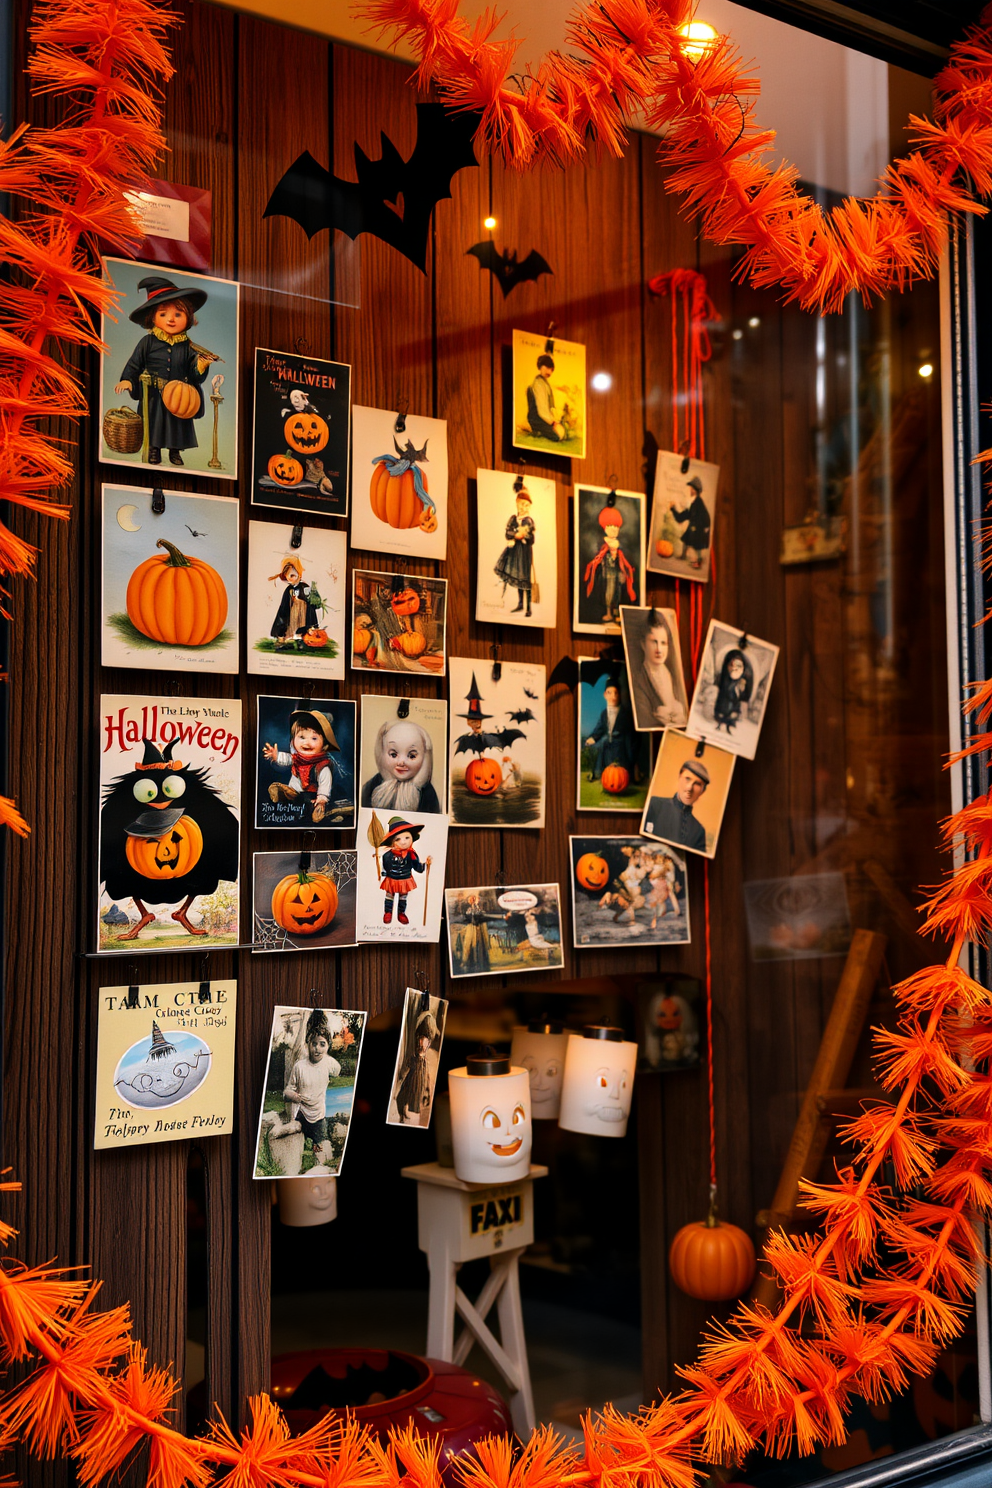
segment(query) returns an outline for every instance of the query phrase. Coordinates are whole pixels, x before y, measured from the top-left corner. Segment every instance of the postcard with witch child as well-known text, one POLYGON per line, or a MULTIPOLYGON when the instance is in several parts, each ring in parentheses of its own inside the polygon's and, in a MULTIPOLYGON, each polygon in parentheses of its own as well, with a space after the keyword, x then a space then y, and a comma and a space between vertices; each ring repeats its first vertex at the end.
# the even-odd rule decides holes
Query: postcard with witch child
POLYGON ((255 348, 255 364, 252 478, 252 500, 256 505, 344 517, 348 510, 350 426, 350 365, 261 348, 255 348))
POLYGON ((358 858, 357 939, 361 942, 415 941, 436 943, 439 939, 449 822, 445 816, 408 811, 378 811, 374 808, 360 808, 356 841, 358 858))
POLYGON ((544 665, 451 657, 449 661, 449 805, 451 825, 474 827, 539 827, 544 825, 546 766, 545 704, 546 674, 544 665))
POLYGON ((309 526, 300 530, 274 523, 253 520, 249 524, 248 591, 246 611, 248 673, 341 681, 345 677, 346 579, 346 533, 309 526))

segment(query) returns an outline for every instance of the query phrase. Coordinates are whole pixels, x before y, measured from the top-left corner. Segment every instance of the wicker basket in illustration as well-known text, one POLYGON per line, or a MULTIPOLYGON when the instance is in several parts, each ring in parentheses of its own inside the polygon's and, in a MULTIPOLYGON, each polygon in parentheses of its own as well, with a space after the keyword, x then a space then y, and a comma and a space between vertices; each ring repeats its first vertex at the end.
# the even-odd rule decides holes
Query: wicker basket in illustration
POLYGON ((143 421, 141 415, 128 407, 119 407, 107 411, 104 416, 102 426, 103 439, 106 445, 115 452, 133 454, 141 449, 143 441, 143 421))

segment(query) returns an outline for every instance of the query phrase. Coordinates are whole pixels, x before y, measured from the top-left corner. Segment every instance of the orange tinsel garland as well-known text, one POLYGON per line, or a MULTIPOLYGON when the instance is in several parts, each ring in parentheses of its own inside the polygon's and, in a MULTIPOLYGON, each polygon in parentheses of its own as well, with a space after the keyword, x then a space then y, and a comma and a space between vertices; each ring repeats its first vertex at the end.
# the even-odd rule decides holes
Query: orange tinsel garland
POLYGON ((472 27, 458 15, 458 0, 359 0, 355 12, 409 42, 420 61, 416 81, 434 85, 452 107, 481 111, 480 136, 513 167, 564 163, 583 154, 588 140, 619 155, 627 123, 638 108, 663 135, 658 151, 669 189, 682 194, 712 242, 745 246, 742 270, 758 287, 779 287, 807 308, 836 311, 853 289, 870 296, 934 275, 949 213, 985 211, 973 199, 992 190, 992 23, 986 10, 981 24, 953 47, 950 60, 935 82, 935 120, 910 117, 919 149, 887 168, 881 193, 868 200, 850 199, 828 214, 794 186, 799 173, 788 164, 772 168, 762 159, 776 135, 755 123, 753 99, 760 89, 726 36, 701 49, 689 48, 680 30, 692 17, 695 0, 599 0, 572 15, 567 38, 576 55, 548 54, 535 71, 520 78, 510 73, 518 42, 491 40, 500 17, 488 10, 472 27))

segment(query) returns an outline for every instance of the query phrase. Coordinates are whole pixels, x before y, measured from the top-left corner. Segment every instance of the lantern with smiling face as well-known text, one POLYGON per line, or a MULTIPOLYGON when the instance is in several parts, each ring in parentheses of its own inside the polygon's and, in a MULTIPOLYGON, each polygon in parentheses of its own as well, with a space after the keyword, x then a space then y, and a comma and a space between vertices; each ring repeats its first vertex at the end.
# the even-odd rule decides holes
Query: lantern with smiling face
POLYGON ((591 1135, 621 1137, 625 1135, 630 1111, 637 1047, 636 1043, 626 1041, 620 1028, 591 1024, 579 1035, 571 1035, 568 1040, 558 1125, 564 1129, 591 1135))
POLYGON ((518 1180, 529 1175, 532 1137, 530 1082, 527 1071, 511 1065, 510 1058, 486 1046, 467 1058, 465 1067, 451 1070, 449 1078, 454 1165, 456 1176, 464 1182, 494 1184, 518 1180))
POLYGON ((538 1020, 514 1029, 511 1050, 511 1061, 528 1071, 533 1120, 558 1118, 568 1036, 562 1024, 538 1020))

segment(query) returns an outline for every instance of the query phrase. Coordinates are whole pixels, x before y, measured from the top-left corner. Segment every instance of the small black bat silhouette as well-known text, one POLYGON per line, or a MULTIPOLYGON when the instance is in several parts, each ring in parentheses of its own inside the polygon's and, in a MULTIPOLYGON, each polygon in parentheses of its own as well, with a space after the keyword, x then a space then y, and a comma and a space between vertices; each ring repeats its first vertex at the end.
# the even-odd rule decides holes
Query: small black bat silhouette
POLYGON ((526 735, 521 730, 508 728, 494 732, 465 733, 457 739, 455 753, 456 755, 462 752, 473 752, 480 755, 489 749, 505 749, 518 739, 525 739, 526 735))
POLYGON ((533 700, 537 700, 538 694, 525 687, 523 689, 525 696, 533 700))
POLYGON ((184 524, 193 537, 205 537, 210 535, 204 532, 201 532, 190 527, 189 524, 184 524))
POLYGON ((333 176, 305 150, 275 185, 263 216, 285 215, 296 221, 310 238, 323 229, 338 229, 354 240, 361 233, 370 233, 392 246, 424 272, 432 213, 438 201, 450 197, 451 178, 461 169, 478 165, 472 143, 481 118, 478 113, 449 113, 440 103, 417 104, 417 140, 410 158, 405 161, 385 133, 381 134, 382 158, 373 161, 355 144, 356 183, 333 176))
POLYGON ((529 708, 521 710, 515 711, 506 714, 516 723, 521 723, 529 721, 536 721, 536 716, 529 708))
POLYGON ((517 250, 504 249, 500 252, 491 239, 475 244, 467 250, 467 254, 476 257, 481 269, 490 271, 501 288, 504 299, 519 283, 536 281, 542 274, 553 275, 553 271, 547 261, 533 249, 520 263, 517 258, 517 250))

